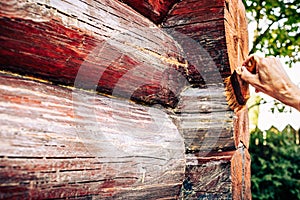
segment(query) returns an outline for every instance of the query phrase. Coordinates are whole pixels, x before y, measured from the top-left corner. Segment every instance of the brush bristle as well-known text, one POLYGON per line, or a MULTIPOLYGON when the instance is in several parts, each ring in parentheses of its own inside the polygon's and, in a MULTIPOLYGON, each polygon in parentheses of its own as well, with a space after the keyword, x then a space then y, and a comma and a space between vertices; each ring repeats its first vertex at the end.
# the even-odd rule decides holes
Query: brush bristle
POLYGON ((225 94, 228 105, 231 108, 229 109, 235 110, 235 109, 239 110, 245 105, 240 105, 238 102, 234 92, 234 89, 231 82, 230 76, 224 79, 226 80, 224 80, 225 86, 225 94))

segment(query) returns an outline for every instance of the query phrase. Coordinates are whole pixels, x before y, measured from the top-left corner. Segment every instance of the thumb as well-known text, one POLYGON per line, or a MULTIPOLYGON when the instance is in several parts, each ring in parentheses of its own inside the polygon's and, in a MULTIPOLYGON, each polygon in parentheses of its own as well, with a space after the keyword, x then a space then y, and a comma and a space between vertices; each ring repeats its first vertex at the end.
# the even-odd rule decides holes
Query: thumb
POLYGON ((241 74, 240 74, 242 79, 247 82, 253 85, 254 85, 259 81, 258 76, 257 74, 253 74, 250 72, 248 70, 245 66, 242 66, 241 70, 241 74))

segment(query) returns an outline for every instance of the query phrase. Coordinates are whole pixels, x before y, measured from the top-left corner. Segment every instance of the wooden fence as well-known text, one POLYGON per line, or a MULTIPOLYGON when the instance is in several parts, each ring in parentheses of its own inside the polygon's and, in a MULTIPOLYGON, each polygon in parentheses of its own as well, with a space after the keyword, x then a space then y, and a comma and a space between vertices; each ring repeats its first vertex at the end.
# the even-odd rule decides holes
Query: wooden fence
POLYGON ((299 145, 300 141, 300 129, 298 130, 297 130, 290 125, 288 125, 281 131, 280 131, 274 126, 270 127, 268 130, 262 131, 258 129, 254 130, 251 136, 252 144, 254 144, 257 146, 261 146, 261 145, 265 146, 270 140, 272 136, 271 134, 276 134, 282 136, 282 140, 283 138, 287 138, 289 141, 293 141, 295 144, 299 145))

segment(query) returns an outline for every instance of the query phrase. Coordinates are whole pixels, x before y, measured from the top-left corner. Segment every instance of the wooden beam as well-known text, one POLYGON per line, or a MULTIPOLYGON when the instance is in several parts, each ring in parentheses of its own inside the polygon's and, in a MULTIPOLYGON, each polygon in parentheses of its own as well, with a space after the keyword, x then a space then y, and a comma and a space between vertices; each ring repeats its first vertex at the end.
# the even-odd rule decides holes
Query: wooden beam
POLYGON ((22 2, 10 0, 1 3, 0 23, 1 27, 0 39, 2 44, 0 48, 0 68, 24 75, 28 75, 51 81, 57 84, 69 85, 98 91, 104 93, 150 104, 159 103, 167 107, 173 107, 178 103, 177 95, 184 87, 185 82, 181 79, 189 76, 193 77, 192 71, 190 71, 182 55, 181 49, 173 39, 161 29, 131 8, 117 1, 94 1, 90 3, 83 1, 63 1, 59 3, 50 1, 49 3, 42 1, 22 2))
POLYGON ((183 139, 175 126, 165 113, 159 109, 146 107, 78 90, 65 88, 2 75, 0 77, 0 107, 1 111, 0 130, 1 143, 0 158, 1 169, 0 174, 0 199, 40 199, 63 198, 94 198, 101 199, 105 198, 142 199, 176 198, 184 177, 185 164, 183 139))
POLYGON ((132 8, 136 10, 143 15, 148 18, 152 21, 157 24, 160 24, 164 19, 167 15, 169 11, 175 3, 176 3, 180 0, 142 0, 144 1, 136 0, 120 0, 120 1, 125 3, 132 7, 132 8))

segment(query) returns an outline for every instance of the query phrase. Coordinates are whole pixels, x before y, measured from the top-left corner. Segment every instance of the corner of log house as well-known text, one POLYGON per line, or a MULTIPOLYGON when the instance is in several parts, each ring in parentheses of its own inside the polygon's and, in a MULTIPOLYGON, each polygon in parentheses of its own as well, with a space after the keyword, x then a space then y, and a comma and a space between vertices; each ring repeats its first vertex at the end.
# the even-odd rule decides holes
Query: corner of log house
POLYGON ((236 199, 251 199, 250 182, 250 157, 248 151, 249 139, 247 107, 235 113, 229 109, 224 94, 224 79, 230 75, 232 70, 240 64, 248 53, 247 25, 244 7, 241 0, 181 0, 147 0, 143 1, 129 0, 118 1, 92 0, 76 0, 52 1, 38 0, 26 1, 8 0, 0 3, 0 116, 0 135, 1 139, 0 162, 0 199, 236 199))

